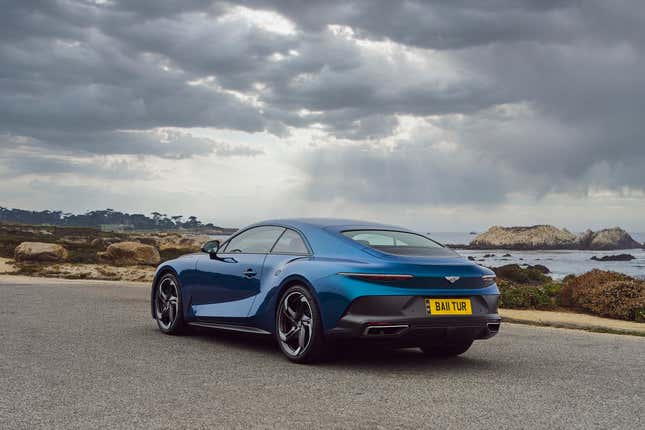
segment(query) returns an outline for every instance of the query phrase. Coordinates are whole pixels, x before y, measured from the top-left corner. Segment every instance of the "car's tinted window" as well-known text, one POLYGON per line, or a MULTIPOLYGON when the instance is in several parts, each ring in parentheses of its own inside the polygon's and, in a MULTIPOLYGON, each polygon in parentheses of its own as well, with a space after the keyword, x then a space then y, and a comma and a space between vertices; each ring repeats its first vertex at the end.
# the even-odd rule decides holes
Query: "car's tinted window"
POLYGON ((309 254, 308 250, 303 240, 299 234, 293 230, 287 229, 277 242, 271 251, 271 253, 304 254, 309 254))
POLYGON ((453 251, 421 235, 407 232, 382 230, 355 230, 351 231, 344 231, 342 234, 364 245, 387 253, 403 255, 421 255, 444 256, 453 256, 457 254, 453 251))
POLYGON ((269 226, 260 226, 244 231, 230 240, 225 248, 224 253, 268 253, 271 249, 278 238, 285 229, 281 227, 269 226))

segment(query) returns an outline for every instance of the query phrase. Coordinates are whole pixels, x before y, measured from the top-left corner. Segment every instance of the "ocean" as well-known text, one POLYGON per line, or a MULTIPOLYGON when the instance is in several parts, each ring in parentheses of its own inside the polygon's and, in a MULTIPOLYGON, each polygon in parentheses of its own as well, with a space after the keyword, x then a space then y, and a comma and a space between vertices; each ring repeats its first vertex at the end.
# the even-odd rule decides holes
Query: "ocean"
MULTIPOLYGON (((623 273, 634 277, 645 278, 645 249, 634 249, 611 251, 591 251, 569 250, 545 251, 514 251, 501 249, 493 250, 478 250, 454 249, 464 257, 473 256, 476 262, 484 266, 495 267, 507 264, 541 264, 549 268, 554 279, 560 279, 569 274, 582 274, 595 268, 623 273), (611 255, 625 253, 633 255, 636 259, 629 261, 602 262, 591 260, 591 256, 598 256, 611 255), (494 255, 485 258, 484 255, 494 255)), ((465 232, 436 232, 434 233, 427 233, 429 237, 443 244, 467 244, 476 236, 465 232)), ((629 233, 637 241, 641 243, 645 242, 645 233, 629 233)))

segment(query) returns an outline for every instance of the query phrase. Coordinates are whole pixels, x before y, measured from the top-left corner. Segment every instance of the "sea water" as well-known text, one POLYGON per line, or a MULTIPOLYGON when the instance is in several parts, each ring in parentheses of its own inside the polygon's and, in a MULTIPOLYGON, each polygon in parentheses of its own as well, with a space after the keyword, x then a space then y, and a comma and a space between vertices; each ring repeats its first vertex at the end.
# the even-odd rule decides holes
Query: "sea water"
MULTIPOLYGON (((454 249, 460 254, 466 257, 470 256, 474 258, 476 263, 489 267, 495 267, 507 264, 528 264, 532 265, 539 264, 546 266, 553 273, 549 274, 555 279, 560 279, 569 274, 579 274, 587 272, 595 268, 603 270, 615 271, 639 278, 645 278, 645 249, 632 249, 605 251, 559 250, 516 251, 500 249, 484 250, 454 249), (630 261, 600 261, 590 260, 594 256, 599 257, 624 253, 632 255, 636 258, 630 261)), ((429 237, 443 244, 468 244, 476 236, 463 232, 438 232, 436 233, 427 233, 429 237)), ((645 233, 629 233, 635 240, 641 243, 645 240, 645 233)))

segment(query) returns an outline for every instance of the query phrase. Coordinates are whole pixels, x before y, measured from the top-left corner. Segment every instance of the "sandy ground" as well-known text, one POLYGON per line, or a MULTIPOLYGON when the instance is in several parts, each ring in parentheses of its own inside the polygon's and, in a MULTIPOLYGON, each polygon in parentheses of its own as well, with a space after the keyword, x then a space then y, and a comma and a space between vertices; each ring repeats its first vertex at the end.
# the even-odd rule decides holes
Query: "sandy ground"
POLYGON ((15 265, 11 264, 14 261, 6 258, 1 258, 0 256, 0 274, 12 273, 16 271, 15 265))
MULTIPOLYGON (((148 266, 111 266, 103 264, 91 264, 59 263, 61 264, 37 265, 32 266, 36 277, 53 278, 78 279, 89 279, 119 281, 130 281, 151 282, 156 268, 148 266)), ((11 260, 4 258, 0 258, 0 274, 11 274, 17 271, 11 260)))
POLYGON ((645 323, 634 322, 600 317, 584 314, 569 312, 561 312, 530 310, 500 309, 500 314, 505 321, 550 326, 555 327, 581 329, 595 331, 607 331, 645 336, 645 323))
POLYGON ((143 287, 148 288, 151 286, 150 282, 138 281, 119 281, 109 280, 87 279, 70 279, 50 277, 41 277, 7 274, 0 274, 0 284, 24 285, 37 283, 38 285, 45 286, 63 285, 86 286, 84 285, 111 287, 122 285, 137 287, 143 287))

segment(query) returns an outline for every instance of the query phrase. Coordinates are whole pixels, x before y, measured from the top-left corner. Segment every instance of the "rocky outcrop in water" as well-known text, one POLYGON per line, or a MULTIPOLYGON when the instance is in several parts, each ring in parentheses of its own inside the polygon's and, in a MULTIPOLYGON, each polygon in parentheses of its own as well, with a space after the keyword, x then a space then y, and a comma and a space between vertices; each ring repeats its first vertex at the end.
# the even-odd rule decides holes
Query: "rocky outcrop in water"
POLYGON ((630 261, 635 259, 636 258, 632 255, 628 254, 619 254, 615 255, 609 255, 600 257, 594 256, 591 257, 591 260, 598 261, 630 261))
POLYGON ((595 232, 587 230, 579 236, 576 241, 576 247, 579 249, 598 250, 631 249, 640 248, 643 246, 634 240, 627 232, 618 227, 614 227, 595 232))
POLYGON ((550 225, 537 225, 526 227, 508 227, 494 226, 478 236, 470 243, 469 248, 474 249, 499 249, 532 250, 572 249, 589 250, 608 250, 641 248, 643 246, 637 242, 626 232, 618 227, 606 229, 595 232, 588 230, 578 236, 565 229, 560 229, 550 225))
POLYGON ((570 246, 574 243, 576 236, 565 229, 559 229, 553 226, 547 225, 537 225, 528 227, 509 227, 493 226, 485 232, 478 235, 470 244, 470 248, 485 249, 513 249, 520 250, 543 249, 561 249, 570 246))

